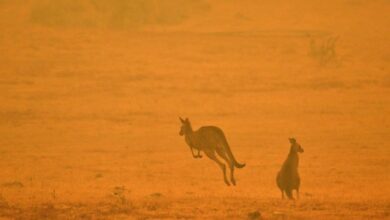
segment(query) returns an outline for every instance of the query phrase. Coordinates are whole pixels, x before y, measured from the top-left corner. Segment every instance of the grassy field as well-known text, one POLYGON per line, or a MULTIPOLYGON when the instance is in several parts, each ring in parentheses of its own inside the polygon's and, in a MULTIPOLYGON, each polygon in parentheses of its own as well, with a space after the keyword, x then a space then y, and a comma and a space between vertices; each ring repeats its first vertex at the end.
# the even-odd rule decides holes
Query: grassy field
MULTIPOLYGON (((335 1, 315 18, 315 7, 300 0, 301 11, 284 7, 280 8, 284 22, 268 18, 266 14, 255 15, 258 8, 217 1, 206 5, 191 0, 192 7, 206 14, 203 18, 183 7, 169 21, 152 18, 148 11, 146 23, 126 17, 115 21, 123 25, 111 27, 107 15, 95 25, 65 18, 59 23, 42 22, 52 17, 41 17, 28 13, 33 1, 25 6, 7 1, 0 2, 0 65, 0 217, 6 219, 264 219, 390 219, 390 120, 389 32, 386 21, 381 20, 390 6, 386 1, 335 1), (248 166, 236 170, 237 187, 225 187, 220 169, 209 159, 194 160, 180 133, 179 116, 189 117, 195 129, 204 125, 217 125, 224 130, 236 158, 248 166), (288 137, 295 137, 306 151, 300 155, 301 197, 298 201, 282 201, 274 179, 289 150, 288 137), (137 23, 135 30, 122 27, 128 19, 137 23), (331 20, 327 14, 339 19, 331 20), (368 15, 372 20, 363 20, 368 15)), ((46 9, 47 4, 36 4, 32 11, 46 9)), ((273 12, 272 2, 264 5, 263 11, 273 12)), ((169 5, 163 7, 159 13, 169 13, 169 5)))

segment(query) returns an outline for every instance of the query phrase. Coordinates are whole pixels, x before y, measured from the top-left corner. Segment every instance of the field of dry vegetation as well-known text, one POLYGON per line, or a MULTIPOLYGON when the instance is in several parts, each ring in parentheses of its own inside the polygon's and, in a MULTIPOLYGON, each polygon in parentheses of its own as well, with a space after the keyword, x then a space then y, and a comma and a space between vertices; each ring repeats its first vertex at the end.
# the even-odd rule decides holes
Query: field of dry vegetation
POLYGON ((390 72, 390 37, 388 15, 390 4, 385 0, 307 1, 301 0, 292 5, 277 1, 202 1, 198 0, 142 1, 112 1, 88 0, 78 3, 68 0, 51 1, 37 0, 20 1, 0 0, 0 219, 386 219, 390 219, 390 72), (179 116, 189 117, 195 129, 205 125, 217 125, 223 129, 238 161, 247 163, 245 168, 236 170, 237 187, 229 187, 224 184, 220 168, 206 157, 196 161, 179 133, 180 125, 179 116), (289 150, 288 137, 295 137, 306 151, 300 155, 301 197, 298 201, 282 200, 274 179, 289 150))

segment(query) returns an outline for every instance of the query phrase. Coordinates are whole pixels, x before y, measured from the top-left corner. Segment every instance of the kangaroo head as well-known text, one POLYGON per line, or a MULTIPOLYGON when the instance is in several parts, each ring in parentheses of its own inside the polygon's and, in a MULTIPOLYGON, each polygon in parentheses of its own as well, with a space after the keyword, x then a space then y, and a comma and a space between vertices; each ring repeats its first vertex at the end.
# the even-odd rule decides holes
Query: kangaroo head
POLYGON ((191 132, 192 132, 192 128, 190 122, 188 118, 184 119, 183 120, 180 116, 179 118, 180 119, 182 126, 181 124, 181 128, 179 134, 181 136, 182 136, 191 132))
POLYGON ((303 153, 304 151, 300 144, 298 143, 297 142, 295 138, 289 138, 290 144, 291 142, 290 153, 303 153))

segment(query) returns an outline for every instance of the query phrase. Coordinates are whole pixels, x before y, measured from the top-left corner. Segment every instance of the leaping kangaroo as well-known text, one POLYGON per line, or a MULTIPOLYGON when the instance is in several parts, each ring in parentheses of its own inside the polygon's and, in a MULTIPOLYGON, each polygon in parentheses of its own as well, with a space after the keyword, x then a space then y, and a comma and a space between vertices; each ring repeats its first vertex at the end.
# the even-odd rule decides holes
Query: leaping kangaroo
POLYGON ((230 168, 230 179, 232 184, 236 186, 236 181, 234 177, 234 167, 242 168, 246 165, 238 162, 233 155, 229 145, 222 130, 220 128, 213 126, 204 126, 195 131, 193 131, 191 124, 188 118, 185 119, 179 118, 182 124, 180 132, 180 136, 184 135, 186 143, 189 145, 193 158, 201 158, 200 152, 203 151, 206 155, 208 157, 219 165, 222 170, 225 183, 229 186, 230 184, 226 176, 226 168, 225 164, 218 159, 215 153, 217 153, 222 159, 226 161, 230 168), (193 149, 197 150, 197 154, 194 154, 193 149))

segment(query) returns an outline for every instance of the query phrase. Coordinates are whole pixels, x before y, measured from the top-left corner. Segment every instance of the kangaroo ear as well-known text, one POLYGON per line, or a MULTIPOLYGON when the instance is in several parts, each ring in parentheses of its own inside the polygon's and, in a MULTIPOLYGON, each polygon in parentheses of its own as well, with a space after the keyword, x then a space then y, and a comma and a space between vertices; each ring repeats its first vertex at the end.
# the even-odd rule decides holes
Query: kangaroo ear
POLYGON ((182 123, 184 123, 186 121, 180 117, 179 118, 182 123))
POLYGON ((187 122, 189 122, 189 119, 187 118, 184 120, 187 122))

